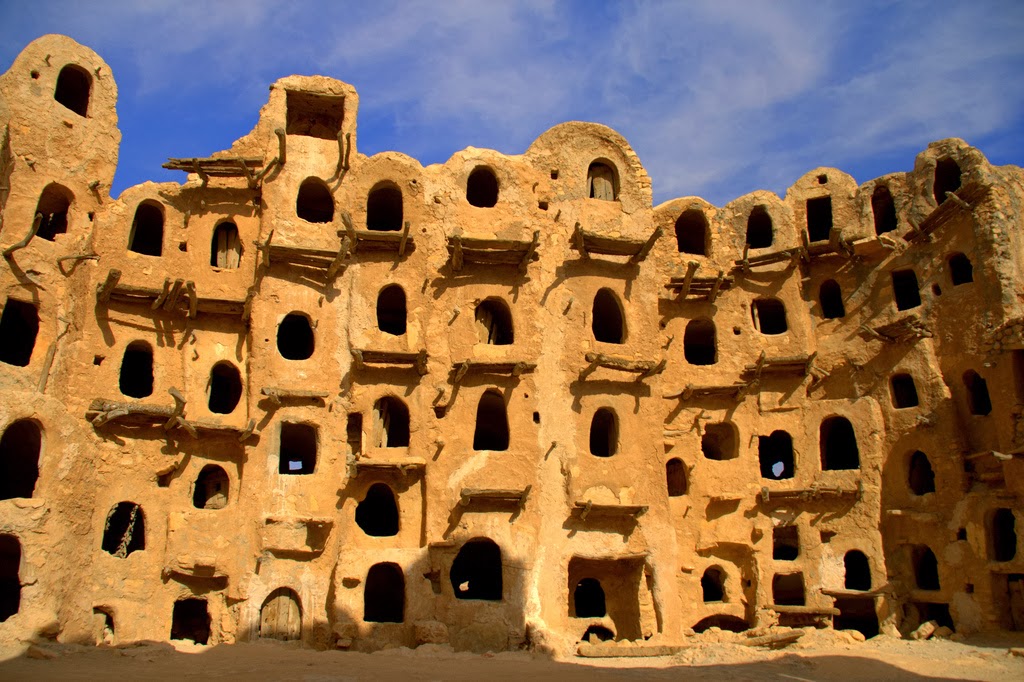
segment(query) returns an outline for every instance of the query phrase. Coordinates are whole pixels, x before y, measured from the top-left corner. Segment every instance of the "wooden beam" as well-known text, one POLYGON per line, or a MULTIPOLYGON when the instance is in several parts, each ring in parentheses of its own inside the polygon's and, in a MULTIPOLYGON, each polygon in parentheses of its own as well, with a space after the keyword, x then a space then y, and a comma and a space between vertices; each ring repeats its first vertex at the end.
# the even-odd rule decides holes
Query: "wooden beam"
POLYGON ((663 227, 658 227, 650 236, 644 246, 635 255, 630 258, 629 262, 634 264, 645 260, 657 241, 663 234, 663 227))
POLYGON ((116 286, 122 274, 120 270, 115 269, 111 269, 104 283, 98 287, 97 294, 98 301, 102 303, 108 303, 112 292, 116 286))

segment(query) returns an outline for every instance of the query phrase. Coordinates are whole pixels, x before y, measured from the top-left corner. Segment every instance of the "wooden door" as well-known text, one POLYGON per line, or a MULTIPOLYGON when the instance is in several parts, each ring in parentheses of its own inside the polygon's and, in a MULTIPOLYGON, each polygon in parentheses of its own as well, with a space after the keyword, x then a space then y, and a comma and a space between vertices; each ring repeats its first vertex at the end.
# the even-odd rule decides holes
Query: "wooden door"
POLYGON ((301 638, 301 611, 297 595, 291 590, 287 588, 279 588, 269 595, 261 610, 260 627, 259 637, 264 638, 270 638, 282 640, 297 640, 301 638))

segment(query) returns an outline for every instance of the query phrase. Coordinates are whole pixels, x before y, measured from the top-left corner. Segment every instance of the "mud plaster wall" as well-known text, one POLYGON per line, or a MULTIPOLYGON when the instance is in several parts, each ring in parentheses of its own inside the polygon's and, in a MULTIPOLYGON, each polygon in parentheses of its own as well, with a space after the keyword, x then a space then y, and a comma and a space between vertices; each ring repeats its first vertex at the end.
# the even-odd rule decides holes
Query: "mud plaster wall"
POLYGON ((252 133, 193 167, 185 183, 146 183, 109 196, 119 145, 114 77, 98 55, 63 36, 44 36, 27 47, 0 81, 3 127, 0 295, 35 308, 39 328, 26 363, 6 353, 29 333, 5 316, 0 427, 11 433, 0 453, 5 478, 33 457, 10 429, 28 419, 41 434, 37 463, 23 488, 0 500, 0 530, 6 549, 1 637, 26 638, 41 632, 79 643, 186 637, 217 643, 271 636, 363 650, 449 640, 459 649, 508 649, 533 644, 568 651, 592 624, 614 637, 674 642, 707 625, 849 624, 846 603, 867 604, 866 630, 909 627, 935 617, 963 631, 1024 627, 1019 535, 1024 397, 1024 328, 1020 297, 1021 171, 994 166, 960 139, 936 141, 917 157, 913 170, 858 184, 836 168, 817 168, 796 181, 783 198, 760 190, 719 208, 690 196, 651 206, 651 181, 625 139, 603 125, 575 122, 554 126, 517 157, 471 147, 432 167, 393 151, 365 158, 356 146, 357 93, 329 78, 294 76, 277 81, 252 133), (402 569, 397 622, 367 622, 367 575, 382 562, 402 569), (27 241, 41 195, 54 182, 72 196, 63 234, 27 241), (394 495, 397 531, 371 536, 355 519, 373 484, 386 484, 394 495), (122 359, 139 341, 152 349, 152 391, 140 398, 122 393, 122 359), (159 257, 128 250, 141 203, 159 206, 164 221, 159 257), (367 197, 383 184, 401 193, 398 232, 369 231, 367 197), (89 82, 84 117, 54 99, 59 74, 66 65, 79 66, 89 82), (574 587, 586 577, 600 581, 609 605, 605 617, 571 618, 574 587), (241 394, 227 413, 210 410, 211 372, 217 363, 237 369, 241 394), (489 299, 508 306, 512 343, 487 343, 476 308, 489 299), (313 344, 294 360, 281 355, 277 336, 290 313, 309 321, 313 344), (405 333, 379 329, 378 294, 388 284, 405 294, 405 333), (237 227, 238 268, 211 266, 213 232, 226 221, 237 227), (199 476, 211 464, 223 470, 224 508, 195 508, 199 476), (329 193, 325 223, 303 220, 296 199, 309 177, 329 193), (710 358, 688 361, 688 326, 696 319, 712 323, 710 358), (481 166, 498 184, 493 206, 472 205, 466 190, 481 166), (380 434, 403 412, 378 408, 384 398, 408 410, 408 443, 386 443, 380 434), (747 248, 747 223, 755 209, 771 217, 771 245, 747 248), (132 534, 104 540, 120 502, 138 506, 132 534), (895 230, 876 231, 878 185, 891 192, 895 230), (918 403, 897 405, 890 382, 894 374, 911 375, 918 403), (808 226, 808 202, 828 197, 832 227, 808 226), (844 314, 827 315, 819 294, 828 280, 839 286, 844 314), (622 320, 621 343, 603 340, 614 315, 594 302, 609 295, 622 320), (478 430, 498 434, 507 420, 508 447, 476 450, 478 430), (848 556, 864 553, 871 578, 849 585, 848 556), (822 444, 848 449, 855 441, 854 461, 832 469, 822 444), (793 455, 776 475, 773 444, 786 433, 793 455), (777 575, 801 574, 802 595, 773 588, 777 575), (913 271, 919 303, 893 282, 896 271, 913 271), (775 556, 774 530, 798 538, 790 556, 775 556), (173 616, 189 598, 202 600, 198 621, 173 616), (591 437, 595 414, 613 412, 611 432, 591 437), (609 168, 608 201, 593 177, 594 161, 609 168), (916 451, 927 457, 932 482, 909 470, 916 451), (851 429, 830 441, 821 426, 838 417, 851 429), (307 425, 313 435, 297 445, 285 435, 291 425, 307 425), (294 475, 288 464, 310 442, 315 452, 294 475), (971 262, 970 282, 950 264, 957 253, 971 262), (682 471, 683 489, 669 494, 667 470, 682 471), (490 599, 459 599, 462 591, 495 590, 490 599), (926 550, 935 556, 935 580, 920 563, 926 550), (236 164, 233 176, 209 175, 216 164, 236 164), (938 203, 935 182, 958 193, 938 203))

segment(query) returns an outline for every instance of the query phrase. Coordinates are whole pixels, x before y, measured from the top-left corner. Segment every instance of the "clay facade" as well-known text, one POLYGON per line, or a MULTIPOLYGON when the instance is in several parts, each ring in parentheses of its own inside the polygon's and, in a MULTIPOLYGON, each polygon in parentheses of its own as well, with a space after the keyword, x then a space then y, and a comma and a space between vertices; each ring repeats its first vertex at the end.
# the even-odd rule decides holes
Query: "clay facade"
POLYGON ((964 632, 1024 628, 1024 557, 1018 537, 1024 464, 1024 332, 1020 232, 1024 179, 1017 167, 994 167, 961 140, 936 141, 918 156, 912 170, 863 183, 833 168, 815 168, 780 197, 760 190, 719 208, 691 196, 652 206, 651 181, 623 137, 601 125, 571 122, 546 131, 520 157, 472 147, 428 168, 402 153, 358 154, 356 90, 334 79, 291 76, 274 84, 254 130, 223 153, 169 163, 189 173, 186 183, 146 183, 109 196, 119 145, 114 77, 98 55, 62 36, 45 36, 29 45, 2 78, 0 333, 0 486, 0 635, 25 638, 43 630, 82 643, 182 638, 211 644, 269 637, 364 650, 447 640, 458 649, 513 649, 533 643, 568 652, 584 635, 677 644, 693 629, 813 624, 891 633, 931 618, 964 632))

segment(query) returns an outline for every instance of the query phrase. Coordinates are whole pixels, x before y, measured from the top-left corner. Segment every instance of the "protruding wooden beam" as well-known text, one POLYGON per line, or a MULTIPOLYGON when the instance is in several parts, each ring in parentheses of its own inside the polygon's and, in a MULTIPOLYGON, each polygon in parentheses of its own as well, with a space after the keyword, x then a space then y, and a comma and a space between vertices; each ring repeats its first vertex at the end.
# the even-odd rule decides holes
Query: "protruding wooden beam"
POLYGON ((539 244, 539 230, 535 230, 533 233, 532 240, 523 257, 523 258, 518 267, 519 271, 523 273, 527 271, 530 262, 534 255, 539 244))
POLYGON ((719 293, 721 287, 724 280, 724 271, 720 269, 716 280, 711 290, 708 295, 708 302, 714 303, 719 293))
POLYGON ((657 241, 663 234, 663 227, 658 227, 650 236, 640 251, 630 258, 629 262, 634 264, 645 260, 657 241))
POLYGON ((400 257, 404 256, 406 248, 408 237, 410 229, 410 221, 405 221, 403 229, 402 236, 399 246, 398 253, 400 257))
POLYGON ((122 274, 120 270, 115 269, 111 269, 104 283, 100 285, 97 291, 97 297, 98 301, 105 304, 109 302, 110 296, 117 284, 122 274))
POLYGON ((284 166, 286 162, 286 132, 281 128, 276 128, 274 132, 278 139, 279 150, 278 159, 278 163, 282 166, 284 166))
POLYGON ((4 250, 3 253, 4 258, 10 260, 14 252, 26 247, 36 235, 40 228, 43 217, 43 213, 36 213, 34 217, 32 225, 28 234, 23 239, 4 250))
POLYGON ((575 225, 573 237, 578 251, 582 259, 586 260, 590 257, 585 245, 585 237, 580 223, 577 221, 575 225))
POLYGON ((453 271, 458 272, 462 270, 464 263, 464 259, 461 239, 458 235, 453 238, 453 250, 451 258, 452 267, 453 271))
POLYGON ((679 299, 685 299, 688 294, 694 276, 700 264, 696 261, 692 260, 687 263, 687 271, 679 295, 679 299))

